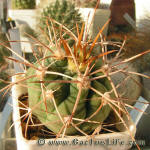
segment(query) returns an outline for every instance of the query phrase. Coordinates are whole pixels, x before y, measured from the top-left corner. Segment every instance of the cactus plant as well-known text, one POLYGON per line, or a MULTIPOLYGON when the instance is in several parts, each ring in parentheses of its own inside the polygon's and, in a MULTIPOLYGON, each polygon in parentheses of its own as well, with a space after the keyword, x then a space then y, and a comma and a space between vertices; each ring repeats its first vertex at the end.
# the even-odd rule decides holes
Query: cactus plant
POLYGON ((34 9, 36 4, 36 1, 34 0, 13 0, 12 3, 12 7, 15 9, 34 9))
MULTIPOLYGON (((37 117, 43 125, 44 125, 55 134, 59 137, 62 132, 64 136, 65 135, 71 135, 82 134, 87 135, 93 133, 98 127, 102 125, 109 115, 112 110, 117 114, 116 116, 124 123, 121 118, 121 114, 128 113, 124 107, 124 101, 120 100, 120 96, 111 80, 110 76, 111 72, 113 72, 109 66, 105 60, 108 54, 114 52, 114 50, 108 52, 96 53, 93 52, 95 45, 97 49, 99 47, 96 43, 102 31, 101 29, 98 34, 92 43, 86 42, 85 43, 86 39, 83 39, 84 32, 84 25, 79 33, 78 27, 77 25, 78 37, 76 37, 69 29, 67 31, 75 43, 73 47, 69 46, 68 42, 61 35, 59 40, 51 41, 49 47, 42 44, 44 48, 43 53, 44 51, 43 58, 37 61, 34 65, 30 64, 31 67, 26 71, 26 78, 28 89, 28 94, 29 106, 31 113, 37 117), (119 101, 116 100, 119 98, 119 101)), ((55 24, 59 24, 61 28, 66 29, 65 26, 61 25, 56 21, 52 19, 49 20, 55 24)))
MULTIPOLYGON (((22 58, 23 61, 18 61, 31 67, 25 71, 25 77, 18 80, 9 85, 8 88, 12 85, 16 84, 24 87, 28 87, 28 101, 29 105, 22 104, 25 108, 25 114, 20 117, 26 122, 25 127, 25 138, 27 134, 27 130, 29 126, 37 126, 44 125, 49 129, 48 132, 57 137, 64 137, 66 135, 80 135, 82 134, 88 136, 94 135, 100 131, 104 124, 105 127, 117 123, 109 122, 109 119, 113 120, 111 111, 114 111, 116 121, 119 117, 119 125, 123 124, 131 136, 132 140, 135 140, 126 122, 126 118, 124 119, 126 115, 129 121, 130 116, 126 108, 126 106, 130 107, 134 109, 134 107, 129 105, 127 99, 123 100, 116 89, 123 83, 119 83, 119 85, 114 85, 110 76, 120 71, 126 74, 137 74, 133 72, 126 72, 125 68, 119 69, 115 66, 126 63, 149 52, 149 50, 131 58, 123 60, 119 63, 112 65, 109 64, 118 58, 122 47, 119 45, 121 47, 119 52, 111 62, 107 61, 107 55, 114 52, 116 50, 107 51, 107 47, 108 43, 112 45, 118 45, 118 42, 108 42, 101 40, 103 42, 97 42, 98 38, 101 37, 101 33, 104 28, 101 29, 93 41, 89 40, 87 42, 87 30, 84 31, 84 23, 80 33, 77 24, 77 36, 64 26, 56 21, 49 18, 49 21, 63 29, 59 38, 54 40, 50 38, 52 33, 48 35, 50 44, 46 45, 37 39, 31 36, 31 38, 43 48, 43 54, 41 60, 37 58, 35 53, 33 53, 38 62, 32 64, 23 58, 22 58), (74 46, 69 46, 68 41, 63 38, 67 33, 74 42, 74 46), (35 124, 31 118, 35 116, 40 120, 41 124, 35 124), (97 53, 93 52, 94 48, 102 50, 97 53)), ((53 35, 56 35, 55 30, 53 30, 53 35)), ((123 82, 127 81, 126 77, 123 82)), ((108 22, 104 25, 106 26, 108 22)))
POLYGON ((99 68, 102 67, 102 60, 99 58, 105 54, 100 54, 96 56, 92 56, 90 51, 92 51, 93 47, 92 45, 89 51, 86 44, 82 44, 81 39, 83 35, 83 28, 78 38, 78 42, 75 44, 73 50, 69 45, 64 38, 61 38, 59 42, 54 44, 50 47, 49 51, 45 52, 45 58, 40 60, 40 62, 35 64, 33 68, 32 67, 26 72, 26 77, 35 76, 27 80, 27 85, 30 87, 34 87, 36 89, 28 88, 29 103, 29 107, 32 108, 38 104, 38 106, 32 112, 43 124, 47 124, 46 126, 52 131, 57 134, 63 129, 67 128, 64 134, 71 135, 76 134, 80 131, 74 127, 74 123, 79 123, 78 128, 87 134, 90 133, 100 125, 106 119, 110 112, 111 108, 105 100, 103 100, 103 95, 108 96, 111 89, 111 85, 107 78, 107 77, 100 79, 92 81, 91 79, 97 76, 105 74, 104 67, 101 72, 91 74, 99 68), (86 118, 92 122, 88 123, 83 121, 80 123, 74 119, 84 120, 86 118), (51 122, 50 125, 46 123, 51 122), (94 121, 98 123, 93 123, 94 121))
MULTIPOLYGON (((69 29, 72 30, 73 33, 76 33, 76 29, 74 25, 75 24, 77 23, 80 29, 82 21, 79 11, 75 7, 74 3, 73 3, 69 1, 65 0, 59 1, 61 0, 56 0, 55 3, 50 3, 47 7, 43 9, 43 11, 41 15, 40 21, 40 25, 43 31, 48 32, 48 30, 46 22, 47 18, 49 17, 57 21, 65 26, 69 29)), ((57 29, 56 36, 59 36, 60 30, 57 29)), ((63 38, 67 39, 70 37, 67 35, 63 38)), ((52 32, 53 30, 52 25, 51 24, 50 29, 52 32)), ((74 41, 70 41, 71 46, 73 44, 72 42, 74 41)), ((54 37, 53 33, 52 36, 53 37, 54 37)), ((48 22, 49 24, 51 23, 49 22, 48 22)), ((58 27, 58 25, 55 26, 58 27)), ((44 38, 43 36, 42 38, 44 38)), ((38 25, 39 27, 39 24, 38 25)))
MULTIPOLYGON (((116 56, 110 63, 107 59, 107 55, 114 52, 115 50, 108 51, 107 48, 108 43, 117 46, 119 42, 105 42, 101 34, 104 28, 101 29, 93 41, 88 39, 88 33, 83 24, 80 32, 78 24, 76 27, 76 35, 63 24, 51 18, 47 18, 48 24, 46 21, 46 30, 49 30, 50 24, 53 26, 51 32, 44 33, 48 39, 48 44, 46 45, 34 37, 30 36, 35 42, 35 46, 40 45, 43 53, 41 60, 37 56, 33 50, 33 54, 37 60, 37 62, 33 64, 22 58, 23 61, 18 60, 18 61, 31 67, 25 71, 25 78, 11 84, 19 84, 22 86, 28 87, 28 101, 29 105, 26 106, 28 111, 26 115, 21 116, 22 119, 25 116, 24 120, 28 117, 33 125, 36 126, 31 118, 32 114, 38 118, 43 126, 44 125, 58 137, 64 137, 64 135, 90 135, 95 133, 99 127, 103 127, 103 124, 110 115, 110 112, 113 111, 128 131, 129 129, 123 117, 123 114, 130 117, 126 107, 127 106, 134 108, 121 99, 121 94, 120 96, 116 89, 121 85, 114 85, 110 76, 118 72, 129 73, 125 72, 125 68, 117 69, 118 64, 110 65, 113 61, 119 57, 119 52, 116 56), (66 34, 73 41, 74 45, 70 47, 69 41, 65 39, 66 34), (57 37, 52 38, 52 35, 56 35, 59 33, 57 37), (98 53, 94 53, 95 49, 98 49, 98 53), (99 38, 101 38, 101 42, 97 42, 99 38), (57 27, 58 32, 53 28, 57 27)), ((144 54, 149 52, 150 50, 140 55, 122 61, 121 64, 125 63, 144 54)), ((26 123, 26 131, 28 127, 29 120, 26 123)), ((105 27, 109 21, 104 25, 105 27)), ((120 49, 123 47, 119 45, 120 49)), ((128 79, 124 79, 124 82, 128 79)), ((10 88, 9 84, 8 88, 10 88)))
MULTIPOLYGON (((115 118, 119 119, 119 125, 123 124, 131 136, 132 140, 135 140, 125 120, 130 120, 130 116, 125 106, 135 109, 128 104, 128 99, 123 100, 121 96, 116 90, 122 83, 117 84, 119 85, 114 85, 110 76, 118 72, 122 72, 125 74, 137 74, 133 72, 126 72, 126 67, 119 69, 115 66, 126 63, 147 53, 150 52, 149 50, 131 58, 123 60, 119 63, 112 65, 112 62, 118 58, 121 50, 122 50, 122 45, 118 45, 118 42, 114 42, 106 41, 103 39, 101 34, 104 28, 101 29, 93 41, 91 40, 87 40, 88 34, 86 29, 84 32, 84 23, 80 32, 77 24, 76 26, 77 36, 62 24, 53 19, 49 18, 50 23, 45 24, 48 31, 51 23, 58 31, 53 28, 51 32, 44 33, 48 39, 48 44, 46 45, 39 40, 31 36, 30 37, 34 40, 35 46, 40 45, 43 53, 41 60, 37 56, 33 50, 33 54, 37 60, 37 62, 33 64, 23 58, 19 57, 24 61, 18 60, 14 60, 31 67, 25 71, 25 77, 8 85, 8 88, 15 84, 28 88, 28 101, 26 105, 21 101, 18 102, 24 106, 24 107, 17 105, 20 109, 25 110, 25 114, 21 115, 22 121, 26 121, 25 128, 26 133, 29 126, 37 126, 44 125, 49 129, 48 132, 57 137, 64 137, 66 135, 90 135, 99 134, 101 129, 116 123, 113 122, 112 115, 115 114, 115 118), (114 52, 115 50, 108 51, 107 45, 117 45, 120 49, 119 53, 114 57, 110 63, 107 59, 107 55, 114 52), (74 45, 72 47, 65 38, 66 35, 73 40, 74 45), (40 120, 41 124, 35 124, 37 123, 32 121, 35 116, 40 120), (58 32, 59 38, 50 38, 54 35, 57 35, 58 32), (99 37, 101 38, 101 42, 97 42, 99 37), (99 53, 94 53, 97 48, 99 53), (124 116, 128 116, 125 119, 124 116), (110 118, 112 122, 109 121, 110 118)), ((125 82, 131 76, 129 75, 123 82, 125 82)), ((108 22, 104 25, 106 26, 108 22)), ((17 97, 19 99, 18 94, 17 97)))
MULTIPOLYGON (((103 123, 108 117, 111 111, 114 111, 115 117, 119 119, 125 127, 129 130, 122 116, 124 114, 130 117, 125 107, 126 105, 129 106, 128 101, 124 102, 119 94, 116 89, 120 86, 120 82, 118 86, 113 84, 110 76, 120 71, 115 66, 120 64, 116 64, 112 67, 107 60, 107 55, 114 52, 116 50, 108 51, 108 52, 103 49, 106 43, 100 42, 96 43, 101 34, 102 30, 100 30, 98 34, 93 41, 86 41, 87 35, 88 34, 84 28, 84 23, 79 33, 78 26, 77 27, 78 36, 77 36, 64 26, 53 19, 48 19, 55 24, 59 25, 63 30, 59 39, 52 41, 49 38, 49 42, 48 46, 36 39, 31 36, 35 41, 35 43, 39 43, 43 49, 43 56, 40 60, 35 56, 38 62, 32 64, 27 61, 21 62, 31 67, 25 72, 25 78, 17 82, 17 84, 21 83, 23 86, 25 81, 28 88, 28 112, 25 117, 26 118, 32 114, 37 117, 40 121, 42 125, 44 125, 51 131, 58 136, 71 135, 90 135, 95 133, 99 127, 103 127, 103 123), (64 33, 68 34, 75 44, 73 46, 69 46, 68 41, 63 38, 64 33), (93 52, 95 46, 103 51, 98 53, 93 52)), ((137 55, 132 58, 123 61, 120 63, 125 63, 141 55, 137 55)), ((111 42, 110 44, 116 45, 117 43, 111 42)), ((28 127, 28 120, 26 124, 26 130, 28 127)), ((55 35, 55 29, 53 34, 55 35)), ((47 36, 51 38, 51 35, 47 36)), ((145 52, 144 54, 149 52, 149 51, 145 52)), ((121 71, 125 71, 122 68, 121 71)), ((119 56, 117 54, 116 58, 119 56)), ((125 78, 123 82, 125 82, 125 78)))

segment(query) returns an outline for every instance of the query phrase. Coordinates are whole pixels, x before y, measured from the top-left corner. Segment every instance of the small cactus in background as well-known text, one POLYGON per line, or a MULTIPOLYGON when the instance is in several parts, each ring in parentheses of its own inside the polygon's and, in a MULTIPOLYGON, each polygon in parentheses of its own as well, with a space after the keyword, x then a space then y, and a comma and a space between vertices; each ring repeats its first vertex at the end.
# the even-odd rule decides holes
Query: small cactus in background
MULTIPOLYGON (((74 33, 78 33, 76 31, 75 24, 77 23, 80 29, 82 21, 79 11, 76 9, 74 3, 73 3, 69 1, 65 0, 59 1, 61 0, 56 0, 55 3, 50 3, 47 7, 43 9, 43 11, 41 15, 40 21, 40 25, 43 31, 48 32, 48 31, 53 33, 52 23, 50 26, 50 29, 47 28, 47 26, 46 22, 48 17, 53 19, 57 21, 65 26, 69 29, 74 33)), ((61 29, 60 30, 56 29, 58 30, 55 29, 59 27, 58 26, 57 24, 55 28, 54 26, 54 30, 56 30, 56 36, 60 36, 57 34, 59 34, 61 29)), ((64 38, 69 40, 69 36, 67 34, 64 38)), ((73 45, 72 41, 70 41, 69 44, 72 45, 73 45)), ((52 38, 54 38, 54 36, 52 33, 52 38)), ((49 24, 51 23, 49 22, 48 22, 49 24)), ((42 38, 44 38, 43 36, 42 38)))
POLYGON ((13 9, 34 9, 36 6, 36 1, 34 0, 12 0, 12 5, 13 9))

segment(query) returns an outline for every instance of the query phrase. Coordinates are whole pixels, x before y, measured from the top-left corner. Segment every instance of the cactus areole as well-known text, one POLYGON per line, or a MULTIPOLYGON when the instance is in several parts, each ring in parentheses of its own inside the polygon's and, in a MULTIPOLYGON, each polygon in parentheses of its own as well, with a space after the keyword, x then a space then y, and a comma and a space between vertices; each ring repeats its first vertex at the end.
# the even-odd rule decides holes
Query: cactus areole
POLYGON ((108 52, 92 56, 92 52, 96 42, 96 39, 91 45, 86 43, 81 40, 83 36, 83 26, 80 34, 78 32, 78 36, 73 47, 70 47, 66 40, 63 39, 63 37, 51 46, 46 48, 43 58, 35 63, 32 67, 28 69, 26 75, 29 79, 27 80, 29 101, 29 106, 32 110, 33 114, 38 117, 38 118, 45 126, 56 134, 65 133, 65 135, 90 134, 98 127, 103 123, 108 116, 111 110, 109 103, 111 96, 111 84, 107 78, 106 71, 108 68, 103 64, 102 57, 108 54, 108 52))

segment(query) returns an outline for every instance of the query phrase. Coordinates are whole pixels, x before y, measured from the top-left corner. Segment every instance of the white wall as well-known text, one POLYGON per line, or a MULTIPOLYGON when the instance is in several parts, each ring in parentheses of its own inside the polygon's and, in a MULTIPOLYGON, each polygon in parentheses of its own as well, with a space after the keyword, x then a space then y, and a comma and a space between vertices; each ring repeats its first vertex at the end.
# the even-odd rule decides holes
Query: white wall
POLYGON ((136 8, 136 16, 137 20, 138 20, 145 17, 147 15, 149 15, 150 17, 150 0, 135 0, 136 8))

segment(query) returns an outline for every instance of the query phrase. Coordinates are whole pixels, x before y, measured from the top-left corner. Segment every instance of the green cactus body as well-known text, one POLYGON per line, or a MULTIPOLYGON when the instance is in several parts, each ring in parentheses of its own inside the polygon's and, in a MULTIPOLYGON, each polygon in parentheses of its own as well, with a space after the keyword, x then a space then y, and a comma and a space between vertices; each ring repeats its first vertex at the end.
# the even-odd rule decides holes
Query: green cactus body
MULTIPOLYGON (((80 62, 84 61, 82 54, 78 54, 80 58, 77 59, 78 63, 81 63, 79 66, 80 76, 77 71, 75 65, 71 59, 65 57, 61 59, 56 59, 52 57, 48 57, 52 53, 48 52, 45 59, 40 61, 40 63, 36 63, 34 66, 40 69, 40 65, 43 64, 46 69, 41 79, 38 75, 27 80, 29 101, 29 105, 32 110, 34 115, 37 116, 41 123, 45 124, 47 128, 48 128, 52 131, 57 134, 64 128, 67 127, 65 134, 68 135, 74 135, 79 133, 75 127, 71 124, 67 126, 67 121, 66 120, 72 119, 73 124, 77 124, 77 127, 88 134, 98 127, 107 117, 111 109, 107 103, 103 104, 102 104, 102 100, 103 102, 102 97, 93 91, 89 88, 90 86, 98 91, 103 94, 111 90, 111 85, 106 77, 102 80, 97 80, 91 81, 89 79, 99 75, 98 74, 90 75, 92 76, 87 75, 82 84, 74 82, 81 80, 86 69, 87 65, 80 62), (79 121, 73 119, 74 118, 81 120, 85 120, 88 117, 90 121, 95 121, 100 122, 96 124, 94 123, 83 122, 79 123, 79 121), (80 87, 82 85, 78 102, 75 112, 73 113, 74 106, 75 106, 80 87), (102 107, 94 116, 90 118, 91 115, 97 111, 101 105, 101 103, 102 107), (62 73, 65 76, 61 76, 62 73), (43 90, 41 89, 43 84, 43 90)), ((28 77, 37 74, 37 70, 33 68, 29 68, 26 75, 28 77)), ((102 66, 102 62, 100 58, 98 61, 95 61, 95 66, 92 71, 93 72, 102 66)), ((56 47, 52 47, 56 54, 56 47)))
MULTIPOLYGON (((97 94, 92 92, 93 93, 89 95, 91 95, 90 98, 88 105, 87 104, 88 110, 86 116, 86 118, 90 117, 91 115, 97 111, 97 113, 94 115, 93 116, 90 120, 92 121, 96 121, 101 122, 99 123, 89 123, 86 122, 81 125, 82 130, 86 132, 86 133, 90 133, 99 126, 101 125, 100 123, 103 123, 103 122, 107 117, 109 114, 111 109, 109 105, 108 104, 104 104, 101 108, 102 98, 102 97, 97 94), (97 110, 100 108, 100 110, 98 111, 97 110)), ((97 90, 103 94, 108 91, 104 85, 97 81, 93 81, 92 83, 92 87, 93 87, 97 90)))
MULTIPOLYGON (((76 100, 76 96, 78 92, 78 89, 75 84, 70 84, 70 89, 69 96, 63 101, 62 101, 58 107, 58 111, 59 111, 63 118, 66 117, 70 117, 76 100)), ((88 93, 88 92, 87 88, 86 90, 82 90, 82 94, 81 94, 79 103, 75 114, 74 117, 77 118, 81 119, 85 118, 86 114, 86 109, 84 109, 85 107, 85 99, 88 93)), ((52 114, 47 116, 47 122, 54 122, 55 120, 55 127, 53 124, 49 124, 48 127, 50 129, 54 132, 57 133, 59 132, 63 125, 58 116, 56 110, 52 112, 54 113, 52 114)), ((77 132, 74 128, 70 126, 69 128, 68 126, 68 130, 67 128, 66 134, 71 135, 75 134, 77 132)), ((63 92, 67 92, 65 91, 67 90, 63 91, 63 92)))
MULTIPOLYGON (((105 76, 104 78, 102 78, 98 79, 99 82, 103 84, 106 88, 107 90, 111 90, 111 85, 109 81, 105 76)), ((102 72, 98 72, 100 73, 97 73, 93 76, 97 77, 102 76, 105 74, 102 72)))

